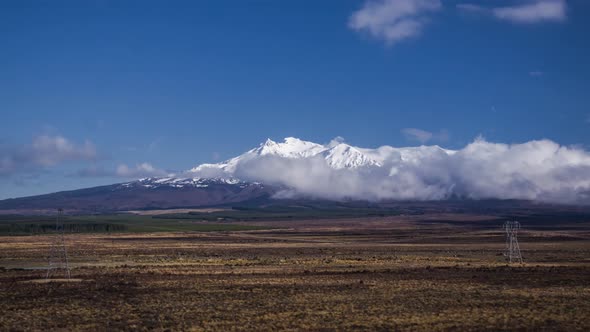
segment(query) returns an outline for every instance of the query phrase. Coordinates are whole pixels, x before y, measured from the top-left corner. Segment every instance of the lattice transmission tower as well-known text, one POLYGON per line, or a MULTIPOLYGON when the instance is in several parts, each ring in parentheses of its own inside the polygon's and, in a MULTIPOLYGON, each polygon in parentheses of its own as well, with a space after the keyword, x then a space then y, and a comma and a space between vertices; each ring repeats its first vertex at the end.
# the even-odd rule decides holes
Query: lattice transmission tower
POLYGON ((55 229, 55 233, 52 238, 51 246, 48 258, 48 267, 46 277, 48 279, 55 273, 59 270, 64 270, 65 277, 69 280, 71 276, 70 269, 68 259, 67 249, 65 243, 64 230, 64 226, 61 218, 63 214, 63 210, 60 207, 57 211, 55 229))
POLYGON ((506 233, 506 246, 504 255, 507 257, 510 263, 515 262, 523 263, 523 261, 519 245, 517 238, 517 234, 521 227, 520 223, 517 221, 506 221, 503 226, 506 233))

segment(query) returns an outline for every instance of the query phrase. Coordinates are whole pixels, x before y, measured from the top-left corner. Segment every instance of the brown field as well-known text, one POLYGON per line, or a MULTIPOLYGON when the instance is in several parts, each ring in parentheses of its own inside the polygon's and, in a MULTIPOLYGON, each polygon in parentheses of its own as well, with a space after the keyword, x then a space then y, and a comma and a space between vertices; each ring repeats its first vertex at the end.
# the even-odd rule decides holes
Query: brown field
POLYGON ((280 229, 233 232, 66 235, 71 260, 73 280, 43 281, 50 237, 44 236, 0 237, 0 330, 215 330, 222 331, 245 330, 263 331, 286 330, 324 331, 341 330, 408 330, 433 331, 446 330, 499 331, 506 330, 555 331, 590 331, 590 222, 560 225, 525 223, 519 238, 526 263, 508 265, 501 253, 504 243, 500 220, 485 216, 436 214, 423 216, 363 219, 267 222, 249 223, 266 226, 280 226, 280 229))

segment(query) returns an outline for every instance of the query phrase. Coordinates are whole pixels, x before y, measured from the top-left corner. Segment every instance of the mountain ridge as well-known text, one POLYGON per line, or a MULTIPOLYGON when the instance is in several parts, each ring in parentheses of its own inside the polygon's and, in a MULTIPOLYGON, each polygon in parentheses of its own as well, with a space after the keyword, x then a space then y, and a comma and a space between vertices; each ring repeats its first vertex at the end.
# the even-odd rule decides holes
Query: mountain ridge
POLYGON ((65 191, 41 195, 0 200, 0 211, 7 213, 26 214, 47 211, 54 212, 56 208, 62 208, 68 213, 101 213, 134 210, 153 209, 190 208, 221 205, 241 202, 258 198, 268 198, 277 191, 272 187, 257 183, 247 183, 235 180, 231 181, 224 179, 188 179, 184 180, 163 178, 145 178, 139 180, 102 186, 65 191))
POLYGON ((151 177, 110 185, 0 201, 0 210, 35 210, 62 207, 87 211, 113 211, 135 209, 212 206, 259 199, 299 199, 342 201, 438 201, 458 198, 476 200, 488 199, 537 201, 541 202, 588 205, 590 179, 583 176, 590 167, 590 157, 582 150, 560 146, 548 139, 512 145, 491 143, 479 138, 461 150, 448 150, 436 145, 398 148, 386 145, 375 148, 361 148, 347 144, 341 139, 335 139, 325 145, 289 137, 280 142, 269 139, 244 153, 219 163, 204 163, 182 172, 162 177, 151 177), (570 170, 579 170, 581 175, 577 177, 569 175, 570 170), (533 169, 530 165, 531 158, 539 162, 533 169))
POLYGON ((235 172, 240 163, 267 156, 273 156, 290 159, 304 159, 322 157, 332 169, 356 169, 366 167, 383 167, 388 161, 395 160, 415 160, 419 155, 423 155, 425 150, 436 150, 450 155, 457 151, 444 149, 436 145, 432 146, 425 146, 398 148, 385 145, 375 149, 355 147, 336 139, 327 144, 320 144, 291 137, 286 137, 283 142, 275 142, 269 138, 258 147, 250 150, 238 156, 219 163, 205 163, 194 167, 187 171, 188 174, 204 172, 208 169, 216 169, 231 174, 235 172))

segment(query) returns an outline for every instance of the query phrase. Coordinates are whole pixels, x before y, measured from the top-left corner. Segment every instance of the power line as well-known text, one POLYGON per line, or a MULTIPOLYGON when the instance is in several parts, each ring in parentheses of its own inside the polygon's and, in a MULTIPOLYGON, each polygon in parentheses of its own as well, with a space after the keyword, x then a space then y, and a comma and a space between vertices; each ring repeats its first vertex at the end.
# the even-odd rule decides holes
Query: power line
POLYGON ((61 220, 63 213, 63 209, 59 208, 57 212, 55 228, 55 233, 53 236, 49 255, 48 260, 48 267, 46 277, 48 279, 58 270, 63 269, 65 273, 65 277, 69 280, 71 276, 70 269, 68 259, 67 248, 65 244, 64 230, 64 226, 61 220))
POLYGON ((523 261, 517 237, 517 234, 521 227, 521 224, 517 221, 506 221, 503 226, 506 233, 506 246, 504 255, 507 257, 510 263, 515 262, 523 263, 523 261))

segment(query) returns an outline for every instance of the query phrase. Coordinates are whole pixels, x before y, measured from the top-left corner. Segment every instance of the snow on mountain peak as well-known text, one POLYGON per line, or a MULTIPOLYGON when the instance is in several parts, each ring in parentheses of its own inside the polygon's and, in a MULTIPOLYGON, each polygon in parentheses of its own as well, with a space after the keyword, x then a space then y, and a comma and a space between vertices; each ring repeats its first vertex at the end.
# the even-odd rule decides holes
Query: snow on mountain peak
POLYGON ((583 202, 590 204, 587 194, 590 187, 590 154, 582 149, 562 147, 551 141, 535 141, 511 145, 477 140, 460 150, 455 151, 436 146, 401 147, 383 146, 376 148, 362 148, 346 144, 342 138, 335 139, 326 144, 319 144, 290 137, 278 142, 268 139, 257 147, 224 162, 212 164, 203 164, 179 175, 180 179, 173 177, 141 180, 124 185, 157 188, 164 186, 206 186, 216 184, 246 186, 256 182, 281 188, 280 197, 294 197, 299 194, 317 197, 343 199, 356 198, 373 200, 390 199, 442 199, 455 195, 472 198, 531 199, 561 202, 583 202), (577 176, 568 176, 572 170, 579 172, 577 176))
POLYGON ((282 143, 275 142, 269 139, 257 149, 254 151, 259 155, 274 155, 287 158, 304 158, 312 156, 321 152, 326 148, 322 145, 305 141, 292 137, 286 137, 282 143))
POLYGON ((252 185, 261 186, 261 184, 253 182, 254 183, 247 183, 233 177, 223 178, 218 177, 214 178, 201 178, 197 177, 193 178, 181 178, 167 177, 161 178, 154 177, 150 178, 142 178, 138 180, 120 184, 120 188, 127 188, 140 187, 153 189, 170 187, 177 188, 185 188, 189 187, 198 188, 206 188, 212 185, 238 185, 242 188, 252 185))
POLYGON ((267 138, 267 140, 263 143, 260 144, 261 149, 262 148, 265 147, 269 147, 276 146, 277 144, 277 143, 269 138, 267 138))
POLYGON ((220 172, 226 175, 235 173, 239 164, 263 157, 278 157, 292 159, 303 159, 315 157, 322 157, 330 168, 337 169, 354 169, 366 167, 382 167, 385 163, 393 161, 398 162, 415 162, 427 154, 436 153, 451 154, 455 151, 445 150, 437 146, 426 146, 406 148, 396 148, 388 146, 383 146, 376 149, 359 148, 346 144, 343 139, 339 137, 324 145, 302 140, 294 137, 286 137, 283 142, 276 142, 269 138, 257 147, 241 155, 221 163, 213 164, 202 164, 188 171, 206 176, 219 176, 220 172))
POLYGON ((185 179, 166 178, 145 180, 128 185, 141 185, 151 188, 162 186, 200 186, 211 185, 207 181, 219 181, 225 184, 247 185, 254 182, 285 188, 280 197, 301 194, 327 198, 396 199, 443 199, 452 195, 474 198, 531 199, 568 202, 583 201, 589 204, 586 193, 590 187, 590 154, 580 149, 561 147, 552 141, 536 141, 512 145, 477 141, 458 151, 444 149, 439 146, 395 147, 362 148, 349 145, 341 139, 336 139, 327 144, 319 144, 287 136, 281 143, 268 139, 257 147, 224 162, 213 164, 203 164, 181 174, 185 179), (579 176, 569 178, 570 165, 583 165, 579 169, 579 176), (532 159, 535 166, 531 166, 532 159))
POLYGON ((389 146, 384 146, 374 149, 356 147, 346 144, 342 138, 338 137, 326 144, 319 144, 292 137, 287 137, 281 142, 275 142, 269 138, 258 147, 250 150, 241 155, 223 162, 214 164, 202 164, 188 171, 188 173, 204 178, 233 177, 239 170, 239 166, 262 158, 277 157, 281 158, 306 160, 312 158, 322 158, 330 169, 345 169, 354 170, 362 168, 384 167, 386 165, 397 165, 405 163, 414 164, 419 163, 422 159, 432 155, 439 154, 452 155, 455 151, 443 149, 437 146, 426 146, 403 148, 397 148, 389 146))
POLYGON ((369 166, 381 166, 381 164, 375 160, 364 154, 356 148, 344 143, 340 143, 323 152, 327 162, 331 167, 336 169, 349 168, 355 168, 369 166))

